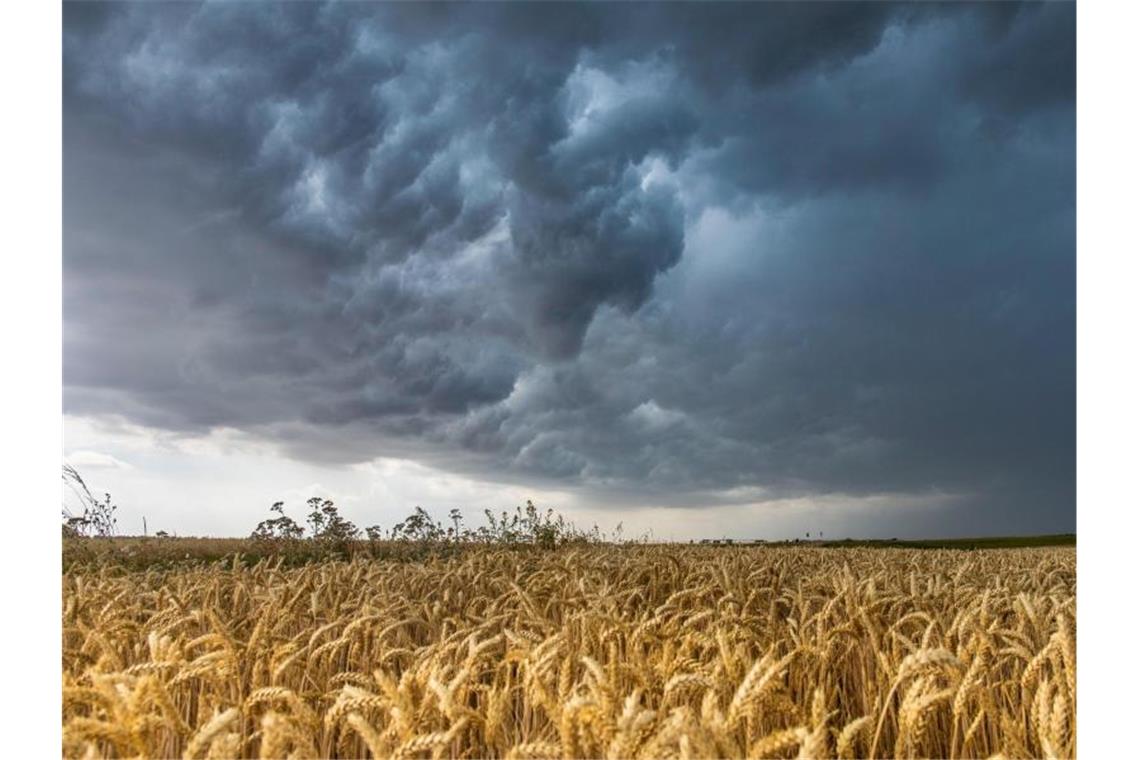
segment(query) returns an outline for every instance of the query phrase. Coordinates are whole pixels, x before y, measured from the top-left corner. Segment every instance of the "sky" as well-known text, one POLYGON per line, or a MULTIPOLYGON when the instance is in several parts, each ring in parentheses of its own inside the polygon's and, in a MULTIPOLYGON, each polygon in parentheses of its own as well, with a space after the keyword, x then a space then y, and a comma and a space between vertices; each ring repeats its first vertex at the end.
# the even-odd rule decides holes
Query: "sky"
POLYGON ((389 526, 420 504, 439 517, 455 506, 470 517, 533 500, 578 522, 660 539, 997 535, 1075 530, 1075 10, 1074 5, 829 3, 779 4, 65 4, 63 30, 64 458, 119 504, 120 530, 213 535, 246 535, 278 499, 297 520, 309 495, 332 497, 357 524, 389 526))

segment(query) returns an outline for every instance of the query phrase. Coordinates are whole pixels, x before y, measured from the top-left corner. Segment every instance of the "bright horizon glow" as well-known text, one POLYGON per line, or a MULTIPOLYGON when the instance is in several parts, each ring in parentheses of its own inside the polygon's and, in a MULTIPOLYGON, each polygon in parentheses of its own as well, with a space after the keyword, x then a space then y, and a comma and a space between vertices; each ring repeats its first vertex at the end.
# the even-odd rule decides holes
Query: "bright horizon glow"
MULTIPOLYGON (((467 528, 484 524, 484 509, 512 511, 530 499, 543 510, 551 508, 583 530, 595 526, 611 536, 620 522, 625 539, 649 535, 652 540, 681 542, 711 538, 784 540, 822 533, 824 538, 921 538, 930 536, 881 529, 867 534, 859 527, 891 520, 891 516, 917 508, 935 511, 953 506, 953 496, 843 498, 839 496, 670 507, 622 503, 607 509, 569 491, 477 479, 444 471, 411 460, 381 457, 369 462, 342 466, 316 464, 282 457, 273 446, 230 431, 218 431, 206 436, 175 435, 128 424, 67 415, 64 419, 66 448, 63 461, 76 467, 96 497, 108 492, 117 506, 118 529, 121 535, 142 535, 144 517, 150 536, 159 530, 183 536, 244 537, 266 516, 273 501, 285 501, 287 514, 303 525, 308 497, 330 498, 359 529, 374 524, 386 530, 410 514, 417 504, 444 522, 450 509, 459 508, 467 528)), ((74 503, 65 487, 64 503, 74 503)))

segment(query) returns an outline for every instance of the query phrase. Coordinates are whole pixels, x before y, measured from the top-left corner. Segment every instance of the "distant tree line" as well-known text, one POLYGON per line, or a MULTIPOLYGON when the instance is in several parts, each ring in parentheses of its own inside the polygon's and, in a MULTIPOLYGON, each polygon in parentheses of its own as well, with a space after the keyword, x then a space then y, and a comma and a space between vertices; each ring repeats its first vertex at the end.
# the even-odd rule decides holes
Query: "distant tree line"
POLYGON ((376 524, 360 530, 355 524, 341 516, 332 500, 313 497, 308 500, 308 531, 284 513, 284 502, 277 501, 270 507, 273 517, 260 522, 250 536, 254 540, 283 542, 310 541, 331 545, 343 545, 363 537, 372 544, 386 541, 425 544, 529 544, 549 548, 575 543, 596 543, 608 540, 622 541, 622 527, 620 523, 612 536, 605 534, 595 525, 588 531, 580 530, 551 509, 542 511, 530 500, 512 512, 504 510, 497 515, 491 510, 484 510, 486 524, 473 528, 463 527, 463 514, 457 509, 450 510, 448 517, 450 524, 436 519, 420 506, 416 506, 411 514, 386 531, 376 524))
MULTIPOLYGON (((286 514, 284 501, 274 502, 270 508, 271 516, 259 522, 250 535, 252 541, 269 544, 291 544, 304 542, 330 549, 348 549, 351 543, 364 540, 373 545, 383 542, 412 543, 427 546, 474 544, 527 545, 549 548, 565 545, 623 541, 623 528, 620 522, 612 534, 603 533, 596 524, 589 530, 581 530, 552 509, 541 511, 531 500, 511 511, 503 510, 497 514, 489 509, 484 510, 485 524, 472 528, 463 525, 464 519, 459 509, 450 510, 447 523, 434 518, 422 507, 416 506, 411 514, 386 531, 378 525, 367 526, 362 531, 351 521, 342 516, 332 500, 320 497, 307 499, 308 514, 304 526, 286 514)), ((65 464, 63 468, 63 482, 78 499, 80 510, 63 506, 63 535, 70 538, 111 537, 117 534, 116 506, 108 493, 102 499, 96 498, 75 468, 65 464)), ((160 530, 155 533, 156 538, 169 538, 167 531, 160 530)))

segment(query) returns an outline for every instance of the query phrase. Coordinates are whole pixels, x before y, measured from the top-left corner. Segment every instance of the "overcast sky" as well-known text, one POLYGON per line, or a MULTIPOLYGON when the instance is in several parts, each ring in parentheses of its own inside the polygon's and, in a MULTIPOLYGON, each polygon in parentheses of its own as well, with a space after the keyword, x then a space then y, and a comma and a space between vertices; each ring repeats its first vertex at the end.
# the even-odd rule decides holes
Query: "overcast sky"
POLYGON ((278 498, 300 519, 306 495, 331 495, 357 523, 389 525, 419 503, 435 512, 514 506, 530 496, 583 522, 680 539, 707 536, 899 536, 1061 532, 1075 529, 1075 7, 1069 4, 483 5, 65 4, 64 15, 64 453, 95 488, 115 495, 125 532, 162 528, 185 534, 246 534, 278 498))

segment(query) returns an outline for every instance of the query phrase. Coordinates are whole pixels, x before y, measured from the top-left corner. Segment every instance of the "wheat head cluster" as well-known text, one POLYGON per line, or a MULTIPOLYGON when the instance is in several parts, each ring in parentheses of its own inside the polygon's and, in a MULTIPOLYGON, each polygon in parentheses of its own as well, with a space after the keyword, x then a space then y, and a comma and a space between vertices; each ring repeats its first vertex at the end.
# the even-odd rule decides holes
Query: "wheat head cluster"
POLYGON ((63 579, 63 752, 66 757, 350 758, 983 757, 1073 757, 1075 750, 1075 549, 1066 548, 965 551, 852 548, 596 546, 544 551, 486 547, 419 561, 332 561, 288 569, 279 561, 133 572, 111 567, 67 571, 63 579))

